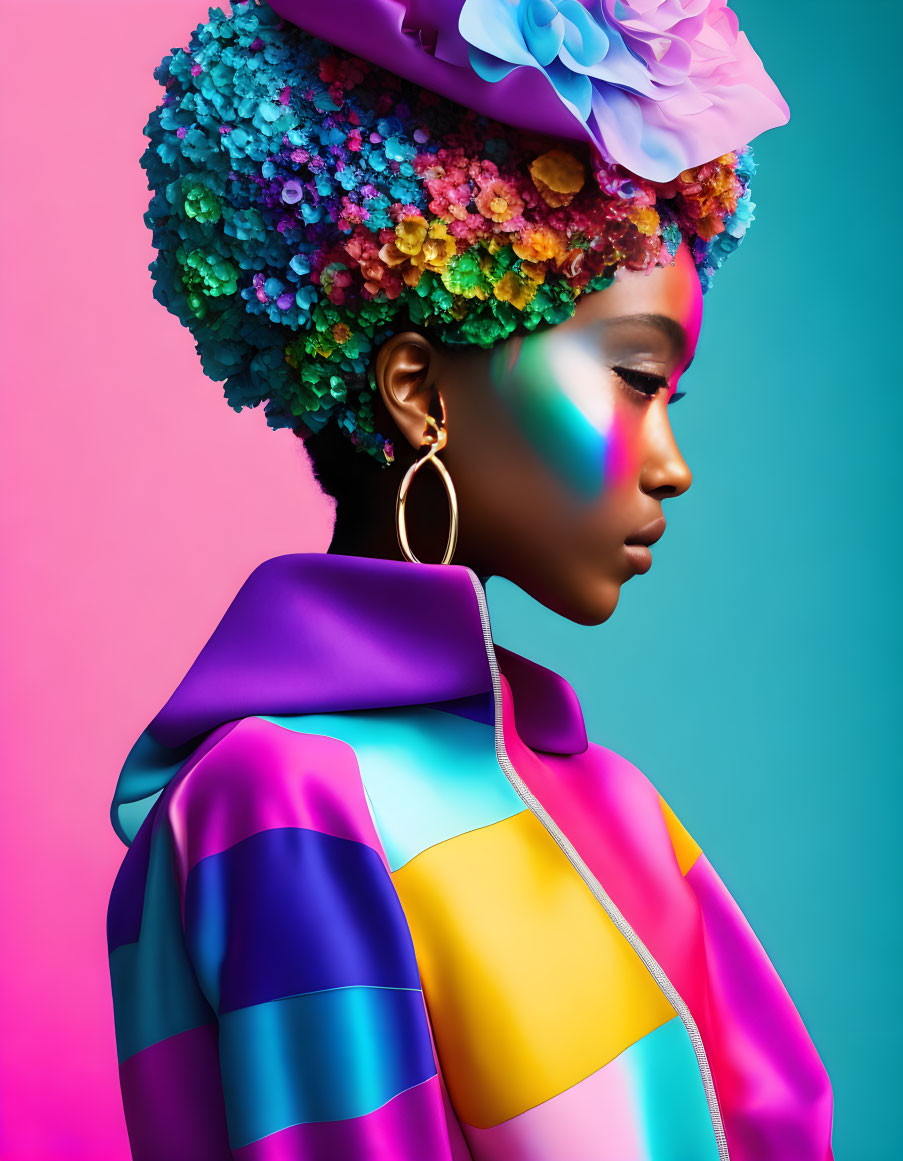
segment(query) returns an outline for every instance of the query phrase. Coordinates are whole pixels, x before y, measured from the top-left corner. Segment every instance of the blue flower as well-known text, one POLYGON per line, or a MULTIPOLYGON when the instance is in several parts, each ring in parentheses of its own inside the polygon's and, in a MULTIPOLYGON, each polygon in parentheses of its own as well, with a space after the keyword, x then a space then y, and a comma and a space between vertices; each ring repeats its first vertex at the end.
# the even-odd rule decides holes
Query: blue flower
POLYGON ((459 20, 459 30, 471 47, 469 54, 472 67, 486 81, 500 81, 518 66, 525 65, 543 70, 560 97, 585 123, 592 114, 594 81, 628 85, 645 68, 627 48, 619 32, 606 22, 600 3, 593 5, 595 15, 576 0, 521 0, 517 5, 498 0, 465 0, 459 20))

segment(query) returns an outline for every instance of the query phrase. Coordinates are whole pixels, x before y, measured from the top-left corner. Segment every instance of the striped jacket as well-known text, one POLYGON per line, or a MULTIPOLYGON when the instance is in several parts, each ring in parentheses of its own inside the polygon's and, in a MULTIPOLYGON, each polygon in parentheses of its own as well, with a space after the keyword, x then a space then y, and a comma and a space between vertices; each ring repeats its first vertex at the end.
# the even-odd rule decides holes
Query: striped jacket
POLYGON ((577 695, 560 676, 493 644, 482 584, 468 568, 301 553, 267 560, 247 580, 175 693, 137 742, 123 767, 112 808, 114 827, 129 847, 110 896, 108 938, 122 1094, 134 1159, 158 1161, 831 1161, 832 1096, 827 1075, 793 1003, 747 922, 705 856, 645 775, 613 751, 588 742, 577 695))

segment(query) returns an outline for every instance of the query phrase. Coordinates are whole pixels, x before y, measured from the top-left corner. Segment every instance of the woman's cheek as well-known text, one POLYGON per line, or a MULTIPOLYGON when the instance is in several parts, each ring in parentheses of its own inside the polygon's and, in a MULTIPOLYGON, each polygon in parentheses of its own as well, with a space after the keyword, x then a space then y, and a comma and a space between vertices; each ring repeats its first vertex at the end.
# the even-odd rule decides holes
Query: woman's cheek
POLYGON ((635 414, 628 414, 624 408, 613 407, 605 457, 604 475, 608 488, 613 489, 622 486, 637 477, 641 460, 642 426, 635 414))
POLYGON ((496 349, 489 363, 492 386, 536 456, 581 503, 598 498, 609 486, 611 479, 625 471, 625 453, 615 435, 613 389, 607 368, 600 367, 599 353, 588 350, 585 344, 551 332, 514 339, 496 349))

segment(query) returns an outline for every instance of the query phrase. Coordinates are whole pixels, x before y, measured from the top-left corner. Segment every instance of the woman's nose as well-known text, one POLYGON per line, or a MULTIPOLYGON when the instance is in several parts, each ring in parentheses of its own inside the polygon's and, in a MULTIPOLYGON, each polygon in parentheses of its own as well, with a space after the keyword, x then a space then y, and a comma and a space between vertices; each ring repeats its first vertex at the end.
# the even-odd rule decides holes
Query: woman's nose
POLYGON ((648 425, 646 451, 640 478, 640 488, 658 499, 682 494, 688 490, 692 482, 692 473, 680 452, 663 404, 663 414, 648 425))

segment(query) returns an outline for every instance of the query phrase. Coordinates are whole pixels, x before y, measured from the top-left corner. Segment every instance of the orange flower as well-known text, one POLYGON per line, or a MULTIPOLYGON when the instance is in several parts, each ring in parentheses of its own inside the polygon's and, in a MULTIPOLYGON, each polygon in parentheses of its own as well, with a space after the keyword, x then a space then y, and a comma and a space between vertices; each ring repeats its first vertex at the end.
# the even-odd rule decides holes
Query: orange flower
POLYGON ((537 283, 540 284, 544 282, 546 273, 546 268, 544 264, 531 262, 527 261, 523 261, 521 265, 521 272, 537 283))
POLYGON ((514 253, 522 259, 532 262, 558 261, 566 251, 564 237, 561 233, 547 226, 531 226, 523 230, 513 245, 514 253))
POLYGON ((547 204, 554 208, 566 206, 583 187, 586 179, 585 166, 572 154, 562 149, 554 149, 534 159, 530 166, 530 173, 535 186, 547 204))
POLYGON ((708 241, 724 230, 724 225, 722 219, 718 216, 713 214, 698 219, 695 224, 695 229, 701 239, 708 241))
POLYGON ((351 330, 345 323, 335 323, 331 329, 332 335, 337 344, 341 345, 348 341, 351 335, 351 330))
POLYGON ((660 221, 659 215, 655 209, 648 207, 635 207, 631 213, 631 219, 641 234, 648 236, 653 236, 659 231, 660 221))
POLYGON ((379 259, 389 267, 394 267, 400 265, 408 260, 408 255, 402 252, 394 241, 384 244, 379 251, 379 259))

